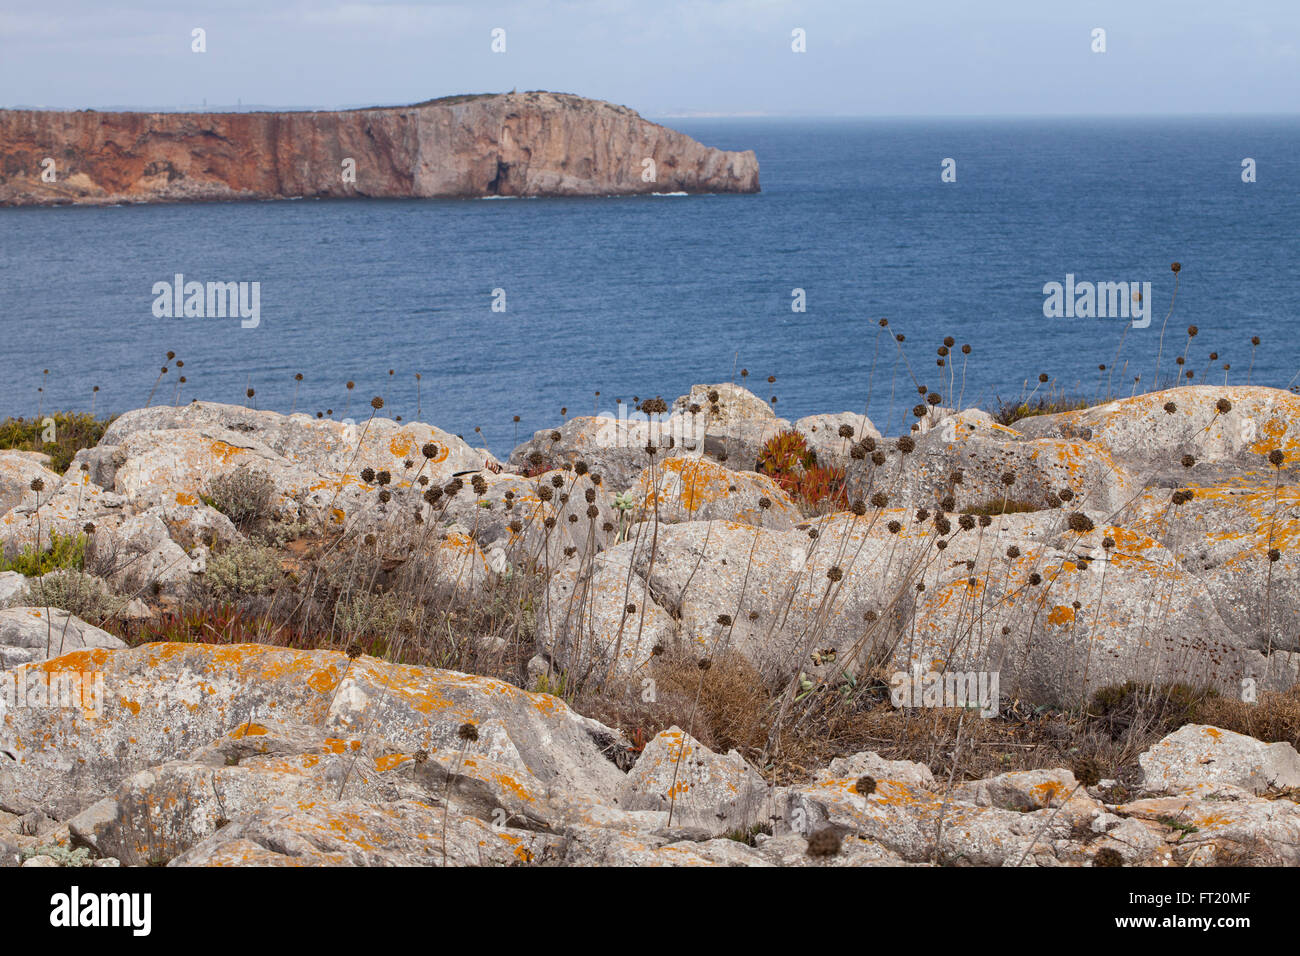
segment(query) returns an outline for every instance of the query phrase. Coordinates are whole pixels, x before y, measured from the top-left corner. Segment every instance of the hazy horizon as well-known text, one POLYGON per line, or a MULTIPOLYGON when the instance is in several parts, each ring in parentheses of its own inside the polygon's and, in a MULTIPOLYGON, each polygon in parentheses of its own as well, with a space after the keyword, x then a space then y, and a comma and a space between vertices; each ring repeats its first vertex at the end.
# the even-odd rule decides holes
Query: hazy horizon
POLYGON ((12 108, 177 110, 206 108, 335 109, 408 104, 455 93, 548 89, 624 104, 649 117, 995 117, 1292 115, 1300 111, 1300 6, 1280 0, 1247 0, 1231 9, 1193 10, 1173 0, 1153 0, 1138 7, 1116 0, 1047 8, 1033 0, 1006 0, 993 6, 946 0, 919 7, 877 9, 837 0, 668 0, 651 10, 627 0, 537 0, 525 2, 291 0, 281 3, 230 0, 215 10, 204 4, 129 0, 110 11, 91 0, 69 0, 54 14, 0 0, 0 35, 7 51, 0 63, 0 106, 12 108), (192 30, 204 29, 205 53, 192 52, 192 30), (492 52, 493 30, 504 29, 505 52, 492 52), (1094 29, 1105 30, 1105 52, 1094 52, 1094 29), (804 30, 805 52, 792 51, 794 30, 804 30))

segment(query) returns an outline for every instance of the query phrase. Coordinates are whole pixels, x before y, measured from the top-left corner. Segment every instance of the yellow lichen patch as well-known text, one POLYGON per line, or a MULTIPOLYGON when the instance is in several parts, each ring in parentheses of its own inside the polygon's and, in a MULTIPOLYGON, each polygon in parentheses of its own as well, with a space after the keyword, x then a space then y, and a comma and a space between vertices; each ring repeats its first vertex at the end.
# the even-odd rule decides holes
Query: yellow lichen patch
POLYGON ((528 791, 525 787, 508 774, 502 773, 498 773, 492 777, 502 789, 511 793, 519 799, 524 801, 533 802, 535 799, 528 791))
POLYGON ((1048 620, 1049 624, 1060 626, 1071 623, 1075 620, 1075 610, 1071 607, 1060 605, 1056 605, 1048 615, 1048 620))
POLYGON ((212 455, 224 464, 229 462, 233 457, 245 453, 245 449, 241 449, 226 442, 218 440, 212 444, 210 451, 212 455))
POLYGON ((375 760, 375 768, 380 772, 385 772, 399 766, 411 758, 407 755, 402 753, 394 753, 392 754, 382 755, 375 760))
POLYGON ((140 704, 136 701, 124 699, 120 699, 119 703, 122 708, 130 711, 132 715, 138 716, 140 709, 140 704))
POLYGON ((39 666, 48 673, 74 671, 83 673, 100 668, 108 661, 110 651, 102 648, 95 648, 73 651, 40 663, 39 666))
POLYGON ((315 671, 308 680, 307 685, 318 692, 323 694, 332 692, 339 682, 339 675, 332 664, 329 668, 315 671))
POLYGON ((1286 420, 1276 417, 1271 417, 1259 427, 1257 432, 1258 440, 1250 446, 1250 450, 1256 454, 1266 455, 1274 449, 1289 450, 1295 448, 1296 441, 1284 442, 1288 425, 1286 420))
POLYGON ((242 739, 251 736, 262 736, 269 733, 268 728, 263 725, 255 723, 246 723, 241 725, 229 735, 233 739, 242 739))
POLYGON ((414 445, 410 436, 403 433, 399 433, 392 438, 389 443, 389 450, 392 455, 398 458, 404 458, 409 455, 414 445))
POLYGON ((177 492, 176 497, 176 504, 187 506, 192 506, 200 504, 200 499, 195 495, 184 492, 177 492))
POLYGON ((1049 806, 1054 799, 1067 797, 1069 792, 1061 781, 1049 780, 1030 788, 1036 802, 1043 807, 1049 806))

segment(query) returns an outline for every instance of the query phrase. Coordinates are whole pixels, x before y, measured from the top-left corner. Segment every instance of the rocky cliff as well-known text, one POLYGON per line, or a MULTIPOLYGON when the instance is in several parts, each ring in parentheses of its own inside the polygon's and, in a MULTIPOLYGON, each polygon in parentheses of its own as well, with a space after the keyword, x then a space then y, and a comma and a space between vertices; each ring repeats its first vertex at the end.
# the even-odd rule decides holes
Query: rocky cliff
POLYGON ((597 196, 660 192, 758 192, 758 163, 752 151, 729 152, 707 147, 680 133, 645 120, 632 109, 565 94, 530 92, 449 97, 411 106, 330 112, 194 113, 77 112, 0 110, 0 205, 90 204, 321 197, 597 196))

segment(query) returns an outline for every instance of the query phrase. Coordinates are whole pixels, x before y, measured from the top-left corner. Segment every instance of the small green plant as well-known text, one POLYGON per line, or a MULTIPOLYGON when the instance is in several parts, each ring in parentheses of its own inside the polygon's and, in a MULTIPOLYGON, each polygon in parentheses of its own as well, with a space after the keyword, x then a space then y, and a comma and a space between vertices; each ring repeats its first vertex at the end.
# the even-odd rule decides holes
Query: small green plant
POLYGON ((1031 417, 1050 415, 1081 410, 1094 406, 1096 402, 1083 398, 1043 397, 1025 402, 1002 402, 992 415, 995 421, 1005 426, 1010 426, 1016 421, 1031 417))
POLYGON ((13 558, 0 560, 0 571, 15 571, 29 577, 38 577, 56 570, 81 570, 84 566, 87 539, 85 534, 63 535, 51 528, 49 535, 51 547, 41 551, 34 545, 29 545, 13 558))
POLYGON ((233 545, 222 553, 209 558, 204 579, 206 585, 218 598, 227 599, 253 596, 265 593, 273 589, 280 579, 282 573, 279 553, 275 549, 249 542, 233 545))
POLYGON ((416 612, 394 592, 379 594, 361 592, 337 603, 335 611, 335 622, 338 630, 344 635, 359 637, 374 637, 389 636, 400 630, 412 628, 416 621, 416 612))
POLYGON ((572 681, 567 673, 563 672, 540 673, 534 687, 534 692, 548 694, 565 700, 571 703, 575 692, 572 681))
POLYGON ((215 477, 208 482, 208 492, 199 496, 203 502, 226 515, 237 526, 245 528, 267 515, 275 494, 275 485, 268 476, 245 465, 241 466, 232 471, 215 477))
POLYGON ((44 856, 52 859, 62 867, 83 867, 89 865, 90 851, 86 846, 72 849, 53 844, 41 846, 24 848, 20 853, 21 859, 25 861, 38 856, 44 856))
POLYGON ((757 846, 757 836, 761 834, 772 835, 772 826, 766 823, 756 822, 747 827, 736 828, 724 834, 725 838, 753 847, 757 846))
POLYGON ((1197 832, 1199 828, 1186 821, 1170 816, 1159 816, 1155 819, 1163 825, 1180 832, 1180 840, 1184 837, 1193 833, 1197 832))

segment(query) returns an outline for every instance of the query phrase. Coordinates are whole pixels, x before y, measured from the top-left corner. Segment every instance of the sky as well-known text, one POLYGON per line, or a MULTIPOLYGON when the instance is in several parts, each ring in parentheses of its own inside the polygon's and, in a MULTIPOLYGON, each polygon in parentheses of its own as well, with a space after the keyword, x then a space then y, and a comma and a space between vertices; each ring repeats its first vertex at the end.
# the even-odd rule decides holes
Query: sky
POLYGON ((460 92, 549 89, 622 103, 650 116, 731 115, 825 116, 1086 115, 1300 112, 1300 3, 1295 0, 792 0, 471 0, 384 2, 348 0, 231 0, 203 3, 169 0, 62 0, 57 4, 0 0, 0 107, 171 109, 229 105, 316 108, 404 104, 460 92), (192 30, 205 30, 206 53, 192 52, 192 30), (504 29, 505 52, 494 52, 492 31, 504 29), (795 30, 804 31, 806 52, 792 50, 795 30), (1105 30, 1105 52, 1094 52, 1096 29, 1105 30))

